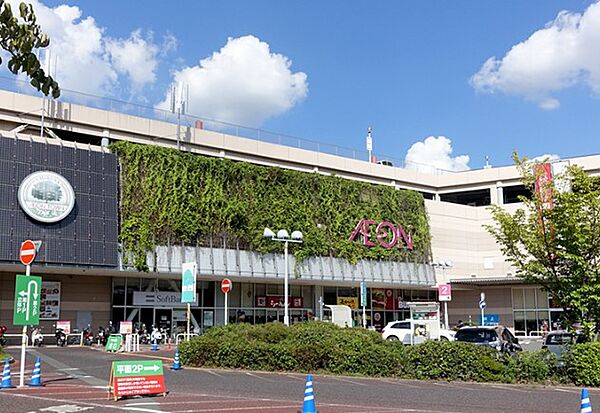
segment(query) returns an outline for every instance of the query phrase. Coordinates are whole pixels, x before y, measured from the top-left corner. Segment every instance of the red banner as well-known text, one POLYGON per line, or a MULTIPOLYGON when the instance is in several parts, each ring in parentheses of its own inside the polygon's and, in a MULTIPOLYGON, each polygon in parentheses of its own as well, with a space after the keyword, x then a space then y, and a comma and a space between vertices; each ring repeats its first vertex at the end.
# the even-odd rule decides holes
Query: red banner
POLYGON ((160 375, 154 376, 145 376, 123 377, 114 377, 114 393, 115 397, 149 394, 165 393, 166 389, 164 381, 164 376, 160 375))
POLYGON ((535 187, 535 191, 538 196, 540 204, 539 208, 542 210, 545 209, 553 209, 552 188, 552 183, 553 179, 552 170, 552 165, 549 163, 544 163, 534 165, 535 187))

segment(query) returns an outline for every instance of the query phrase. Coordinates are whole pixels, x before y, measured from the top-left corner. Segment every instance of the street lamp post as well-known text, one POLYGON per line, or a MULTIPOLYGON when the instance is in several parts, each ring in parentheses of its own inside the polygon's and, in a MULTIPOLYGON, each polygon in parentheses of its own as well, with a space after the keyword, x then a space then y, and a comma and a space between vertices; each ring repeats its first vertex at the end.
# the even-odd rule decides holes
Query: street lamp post
MULTIPOLYGON (((452 262, 450 261, 445 261, 441 260, 439 261, 431 263, 434 268, 441 268, 442 272, 443 283, 447 285, 447 282, 445 272, 446 269, 452 268, 452 262)), ((445 329, 449 330, 448 308, 448 302, 444 300, 444 323, 445 329)))
POLYGON ((270 228, 264 228, 263 237, 270 240, 282 242, 284 243, 284 311, 284 323, 286 326, 290 326, 289 319, 289 296, 288 253, 288 245, 290 242, 295 243, 303 243, 303 234, 299 231, 292 231, 291 238, 286 229, 282 229, 277 232, 277 236, 270 228))

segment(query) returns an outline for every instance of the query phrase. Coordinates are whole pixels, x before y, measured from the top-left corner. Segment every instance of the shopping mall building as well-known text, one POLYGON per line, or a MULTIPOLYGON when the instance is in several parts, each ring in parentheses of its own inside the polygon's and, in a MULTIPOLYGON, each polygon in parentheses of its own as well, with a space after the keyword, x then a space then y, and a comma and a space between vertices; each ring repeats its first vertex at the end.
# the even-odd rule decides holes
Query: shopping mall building
MULTIPOLYGON (((437 301, 437 284, 450 283, 453 297, 448 306, 450 326, 461 320, 478 320, 480 292, 486 293, 487 315, 521 334, 535 334, 545 321, 558 321, 561 311, 541 287, 522 284, 483 225, 492 223, 487 206, 498 203, 510 211, 519 207, 518 195, 527 195, 515 167, 508 166, 454 173, 416 167, 399 167, 369 162, 356 152, 264 132, 184 117, 180 129, 170 113, 122 104, 86 98, 85 105, 51 101, 8 91, 0 91, 0 323, 16 333, 12 320, 15 275, 26 271, 19 261, 19 245, 26 239, 43 241, 31 271, 43 277, 42 324, 49 332, 56 321, 70 321, 74 327, 98 326, 126 320, 181 330, 185 322, 185 307, 180 303, 181 263, 196 262, 198 271, 197 302, 192 305, 192 324, 197 331, 224 323, 224 298, 219 285, 224 276, 234 281, 229 298, 229 322, 261 323, 283 319, 284 245, 261 238, 265 227, 303 232, 304 244, 290 246, 290 315, 293 322, 319 316, 323 304, 346 304, 359 311, 359 282, 368 283, 367 324, 380 328, 388 322, 408 317, 408 302, 437 301)), ((600 155, 568 159, 592 174, 600 172, 600 155)))

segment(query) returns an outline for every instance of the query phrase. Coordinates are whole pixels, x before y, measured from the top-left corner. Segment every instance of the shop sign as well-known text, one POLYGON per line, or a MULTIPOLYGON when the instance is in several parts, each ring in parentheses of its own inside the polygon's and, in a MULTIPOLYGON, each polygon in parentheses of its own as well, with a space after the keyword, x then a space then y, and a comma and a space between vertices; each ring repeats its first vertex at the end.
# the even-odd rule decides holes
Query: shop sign
MULTIPOLYGON (((277 308, 284 308, 284 296, 260 296, 256 298, 256 307, 277 308)), ((288 302, 290 308, 303 308, 303 297, 289 297, 288 302)))
POLYGON ((33 276, 17 275, 16 277, 13 322, 14 325, 39 325, 40 305, 41 277, 33 276))
POLYGON ((133 322, 131 321, 121 321, 120 324, 119 329, 119 333, 122 334, 132 334, 133 332, 133 322))
POLYGON ((372 289, 371 292, 371 307, 374 309, 385 309, 387 300, 385 290, 383 289, 372 289))
POLYGON ((387 249, 390 249, 396 246, 402 248, 404 244, 408 249, 413 250, 413 244, 412 233, 407 233, 401 225, 396 225, 388 221, 384 221, 378 224, 376 221, 367 219, 361 219, 356 226, 353 232, 349 237, 349 241, 353 241, 360 234, 362 237, 362 244, 370 247, 378 245, 375 242, 371 241, 371 236, 375 233, 378 244, 387 249))
MULTIPOLYGON (((159 307, 184 307, 188 305, 181 302, 181 293, 177 292, 144 292, 134 291, 133 296, 133 305, 159 307)), ((196 298, 194 302, 198 303, 198 294, 196 294, 196 298)))
POLYGON ((21 182, 18 192, 18 200, 21 207, 27 215, 40 222, 47 223, 52 223, 60 221, 68 216, 72 210, 75 204, 75 195, 72 187, 68 180, 56 173, 48 171, 38 171, 29 175, 21 182))
POLYGON ((441 284, 439 285, 438 286, 438 300, 441 301, 451 301, 451 285, 449 284, 441 284))
POLYGON ((41 289, 40 312, 40 319, 45 320, 58 320, 60 316, 61 292, 61 282, 57 281, 42 281, 41 289))
POLYGON ((344 305, 349 307, 354 310, 359 308, 358 307, 358 298, 356 297, 337 297, 337 305, 344 305))
POLYGON ((409 302, 404 301, 403 297, 398 297, 397 302, 397 309, 409 309, 410 307, 408 303, 409 302))
POLYGON ((138 361, 114 361, 112 364, 109 382, 109 392, 112 392, 116 401, 119 397, 152 394, 161 394, 166 395, 166 388, 164 380, 162 361, 158 360, 142 360, 138 361))
POLYGON ((117 352, 121 346, 122 342, 122 337, 119 333, 118 335, 114 334, 116 335, 110 335, 107 340, 107 343, 105 347, 105 350, 109 352, 117 352))
POLYGON ((500 319, 498 314, 485 314, 483 319, 483 323, 481 323, 481 325, 486 326, 495 326, 499 325, 500 319))
POLYGON ((69 321, 57 321, 56 324, 56 328, 57 330, 60 329, 67 335, 71 334, 71 322, 69 321))

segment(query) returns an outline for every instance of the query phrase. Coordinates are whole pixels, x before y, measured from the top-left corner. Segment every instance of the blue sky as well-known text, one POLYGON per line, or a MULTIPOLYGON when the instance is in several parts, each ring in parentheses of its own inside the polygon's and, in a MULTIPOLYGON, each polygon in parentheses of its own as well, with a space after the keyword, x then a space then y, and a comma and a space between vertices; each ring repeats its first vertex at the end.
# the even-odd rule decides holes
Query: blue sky
POLYGON ((529 0, 525 1, 306 1, 189 1, 185 2, 71 1, 34 2, 39 8, 48 7, 39 20, 55 41, 59 58, 58 80, 75 89, 155 105, 164 100, 169 84, 176 78, 190 84, 191 94, 197 93, 190 111, 197 115, 244 124, 327 143, 363 149, 367 126, 373 126, 374 152, 403 159, 412 145, 431 136, 450 138, 452 151, 440 138, 428 141, 410 155, 415 162, 433 163, 445 169, 481 168, 487 154, 494 165, 509 164, 513 148, 526 155, 556 154, 563 158, 600 152, 596 131, 600 130, 600 56, 596 56, 600 39, 600 14, 592 1, 529 0), (89 67, 68 75, 66 66, 78 65, 65 55, 73 41, 84 46, 82 56, 94 55, 89 67), (494 56, 498 59, 490 70, 482 70, 484 63, 494 56), (57 21, 55 7, 65 4, 78 8, 62 8, 57 21), (231 54, 236 67, 230 68, 224 56, 231 54), (453 159, 456 155, 468 155, 471 160, 453 159), (562 9, 571 13, 556 21, 562 9), (479 72, 479 82, 469 80, 479 72), (200 66, 201 58, 211 60, 200 66))

